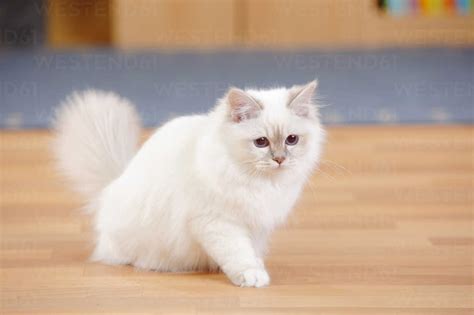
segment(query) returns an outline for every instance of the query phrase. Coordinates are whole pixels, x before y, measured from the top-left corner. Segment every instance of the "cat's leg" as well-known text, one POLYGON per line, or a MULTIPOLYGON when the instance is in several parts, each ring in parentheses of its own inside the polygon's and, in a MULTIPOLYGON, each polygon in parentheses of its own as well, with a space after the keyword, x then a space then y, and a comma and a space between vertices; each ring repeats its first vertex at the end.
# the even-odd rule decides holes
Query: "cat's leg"
POLYGON ((253 244, 257 257, 259 257, 263 262, 263 259, 266 255, 268 251, 268 241, 269 233, 267 232, 261 232, 259 233, 254 233, 252 238, 253 244))
POLYGON ((117 243, 105 233, 100 233, 97 242, 96 246, 91 258, 94 261, 99 261, 106 264, 113 265, 126 264, 130 264, 131 260, 124 255, 121 251, 117 243))
POLYGON ((248 231, 244 228, 226 221, 218 220, 194 220, 191 226, 193 233, 198 241, 206 252, 220 267, 232 282, 236 285, 244 287, 260 287, 268 285, 270 281, 269 275, 265 269, 263 262, 257 255, 253 247, 248 231))

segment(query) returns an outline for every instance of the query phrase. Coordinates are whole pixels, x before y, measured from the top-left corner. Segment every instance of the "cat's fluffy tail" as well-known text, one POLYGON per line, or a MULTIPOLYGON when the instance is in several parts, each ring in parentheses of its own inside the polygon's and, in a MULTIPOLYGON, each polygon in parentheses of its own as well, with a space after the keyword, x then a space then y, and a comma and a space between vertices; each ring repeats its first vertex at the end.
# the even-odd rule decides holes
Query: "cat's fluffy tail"
POLYGON ((74 189, 81 193, 91 202, 105 186, 120 175, 137 150, 140 132, 140 125, 139 116, 130 102, 113 93, 94 90, 88 90, 83 92, 75 92, 64 101, 56 111, 54 125, 56 132, 54 142, 54 150, 59 168, 72 183, 74 189))

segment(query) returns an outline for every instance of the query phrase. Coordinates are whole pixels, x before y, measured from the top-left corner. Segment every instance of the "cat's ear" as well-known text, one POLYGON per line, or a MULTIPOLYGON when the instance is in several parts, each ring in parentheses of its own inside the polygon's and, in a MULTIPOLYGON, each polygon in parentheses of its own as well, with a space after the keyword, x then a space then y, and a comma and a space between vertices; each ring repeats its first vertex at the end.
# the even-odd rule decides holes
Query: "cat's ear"
POLYGON ((299 116, 304 117, 311 118, 315 117, 316 113, 316 108, 314 104, 314 99, 318 82, 314 80, 302 86, 293 86, 290 90, 289 94, 290 94, 288 106, 293 113, 299 116))
POLYGON ((253 98, 244 91, 240 89, 236 88, 231 88, 227 94, 226 99, 229 107, 230 117, 232 121, 238 123, 245 120, 257 117, 259 112, 262 108, 253 98))

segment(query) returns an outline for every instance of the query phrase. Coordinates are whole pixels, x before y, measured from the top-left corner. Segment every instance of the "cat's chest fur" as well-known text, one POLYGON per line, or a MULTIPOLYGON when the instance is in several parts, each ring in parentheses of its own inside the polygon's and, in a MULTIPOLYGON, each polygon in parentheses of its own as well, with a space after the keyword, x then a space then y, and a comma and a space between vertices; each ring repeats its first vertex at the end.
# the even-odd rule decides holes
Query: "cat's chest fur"
POLYGON ((274 186, 269 185, 261 190, 261 193, 250 200, 248 207, 249 211, 257 214, 257 217, 262 226, 268 229, 272 229, 277 226, 283 223, 296 202, 301 190, 302 183, 296 183, 298 184, 274 186))
POLYGON ((212 199, 223 205, 222 211, 226 212, 233 216, 245 221, 250 228, 257 230, 265 230, 270 231, 284 222, 295 203, 300 193, 303 182, 287 182, 273 183, 269 181, 260 181, 243 184, 240 182, 224 182, 219 185, 220 180, 217 180, 212 199))

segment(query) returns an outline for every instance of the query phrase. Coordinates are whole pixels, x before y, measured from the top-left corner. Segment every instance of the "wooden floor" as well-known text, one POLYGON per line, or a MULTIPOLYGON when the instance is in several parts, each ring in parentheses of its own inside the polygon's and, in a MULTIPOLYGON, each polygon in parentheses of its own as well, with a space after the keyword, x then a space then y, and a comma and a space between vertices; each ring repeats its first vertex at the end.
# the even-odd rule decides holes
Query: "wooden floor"
POLYGON ((287 226, 276 233, 267 262, 272 281, 270 287, 259 289, 233 287, 223 274, 167 274, 137 271, 130 267, 114 267, 88 262, 92 247, 91 219, 77 211, 79 203, 75 196, 66 190, 53 172, 48 151, 49 135, 45 132, 2 132, 1 138, 1 314, 50 314, 59 313, 78 314, 119 313, 142 314, 281 314, 473 314, 473 229, 474 127, 464 126, 439 127, 414 126, 408 127, 330 127, 328 143, 320 170, 312 179, 287 226))

